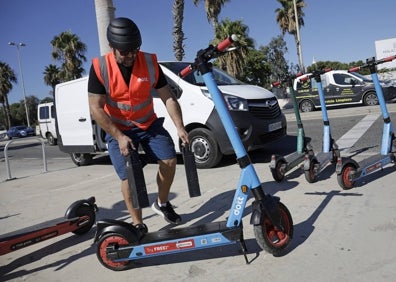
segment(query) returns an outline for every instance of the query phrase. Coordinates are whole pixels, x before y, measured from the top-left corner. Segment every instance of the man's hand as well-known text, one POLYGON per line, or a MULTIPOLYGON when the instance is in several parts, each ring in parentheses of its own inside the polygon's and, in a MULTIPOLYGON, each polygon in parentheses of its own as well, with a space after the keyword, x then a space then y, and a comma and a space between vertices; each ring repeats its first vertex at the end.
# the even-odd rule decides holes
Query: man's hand
POLYGON ((187 132, 183 126, 181 129, 178 129, 178 135, 181 141, 182 141, 182 145, 184 146, 188 144, 189 144, 189 136, 187 132))
POLYGON ((134 151, 135 149, 135 148, 131 139, 126 135, 122 134, 121 136, 117 138, 118 143, 119 145, 120 151, 123 156, 125 156, 129 155, 130 151, 129 151, 131 147, 134 151))

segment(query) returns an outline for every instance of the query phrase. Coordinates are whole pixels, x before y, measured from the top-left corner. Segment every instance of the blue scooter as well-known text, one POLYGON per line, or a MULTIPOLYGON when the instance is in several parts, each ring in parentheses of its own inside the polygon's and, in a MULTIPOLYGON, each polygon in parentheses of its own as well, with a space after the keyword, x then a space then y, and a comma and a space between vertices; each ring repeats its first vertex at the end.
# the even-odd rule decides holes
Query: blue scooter
POLYGON ((290 244, 293 234, 293 222, 289 211, 285 205, 281 203, 279 198, 264 193, 264 190, 251 161, 236 130, 222 95, 213 77, 210 60, 226 53, 227 49, 238 38, 234 35, 214 46, 210 45, 208 48, 198 51, 195 62, 179 73, 182 78, 194 70, 198 70, 202 76, 215 105, 236 154, 238 163, 241 169, 241 174, 227 220, 179 228, 163 230, 142 234, 132 225, 118 220, 102 220, 97 223, 97 232, 95 238, 97 245, 97 257, 102 265, 112 270, 125 270, 131 261, 152 257, 227 245, 240 242, 246 263, 249 263, 246 254, 246 246, 243 235, 242 219, 246 203, 251 191, 254 198, 250 222, 253 226, 256 240, 259 246, 270 253, 278 255, 290 244))
POLYGON ((304 167, 304 172, 306 180, 310 183, 316 182, 319 174, 329 165, 333 163, 335 164, 340 155, 338 147, 331 135, 330 124, 328 117, 324 94, 321 79, 321 75, 331 70, 332 69, 327 69, 323 70, 316 70, 300 80, 303 81, 312 78, 316 79, 320 102, 323 121, 324 126, 323 130, 322 151, 315 155, 309 154, 305 154, 304 167))
POLYGON ((283 83, 289 87, 294 109, 297 125, 297 151, 285 156, 275 154, 271 156, 270 169, 273 177, 275 181, 280 182, 283 180, 287 172, 291 171, 294 168, 301 164, 305 159, 306 155, 313 156, 314 152, 312 147, 307 141, 302 123, 298 105, 293 88, 293 80, 302 75, 295 75, 287 78, 280 82, 276 82, 272 83, 273 87, 277 87, 283 83))
POLYGON ((356 181, 371 174, 381 170, 388 165, 395 162, 396 143, 394 130, 386 105, 381 85, 377 73, 376 66, 383 63, 389 62, 396 59, 396 56, 392 56, 378 60, 374 58, 370 58, 366 60, 366 64, 356 67, 350 69, 349 72, 354 72, 367 67, 370 71, 380 106, 383 120, 383 129, 380 153, 363 160, 359 163, 348 157, 339 157, 337 161, 336 169, 338 184, 345 190, 353 188, 356 181))

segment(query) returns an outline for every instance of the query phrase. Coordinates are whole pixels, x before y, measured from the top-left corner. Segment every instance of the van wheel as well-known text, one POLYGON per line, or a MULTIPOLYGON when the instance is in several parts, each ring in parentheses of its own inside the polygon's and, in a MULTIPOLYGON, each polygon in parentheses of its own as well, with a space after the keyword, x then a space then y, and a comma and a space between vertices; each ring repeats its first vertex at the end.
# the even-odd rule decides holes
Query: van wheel
POLYGON ((309 112, 314 111, 314 105, 311 101, 307 100, 303 100, 300 104, 299 107, 301 112, 309 112))
POLYGON ((78 166, 82 166, 89 165, 92 161, 92 155, 88 153, 70 153, 72 161, 78 166))
POLYGON ((57 141, 51 133, 48 133, 46 137, 49 145, 52 146, 57 145, 57 141))
POLYGON ((220 161, 222 157, 222 154, 219 148, 218 144, 210 130, 203 128, 197 128, 189 132, 190 145, 190 149, 194 154, 197 168, 211 168, 217 165, 220 161))
POLYGON ((366 94, 363 99, 363 104, 367 106, 374 106, 379 104, 379 101, 377 96, 375 92, 370 92, 366 94))

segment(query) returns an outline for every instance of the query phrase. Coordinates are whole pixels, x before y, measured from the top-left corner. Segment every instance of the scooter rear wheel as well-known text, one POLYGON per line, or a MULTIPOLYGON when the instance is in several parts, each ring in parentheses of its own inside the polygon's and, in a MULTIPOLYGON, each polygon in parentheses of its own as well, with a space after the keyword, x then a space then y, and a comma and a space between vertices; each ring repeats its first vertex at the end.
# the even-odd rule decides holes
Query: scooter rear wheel
POLYGON ((271 172, 273 177, 275 181, 280 182, 283 180, 285 175, 282 169, 282 167, 285 163, 286 162, 282 160, 278 160, 275 165, 275 168, 271 168, 271 172))
POLYGON ((281 254, 284 249, 289 245, 293 236, 293 223, 291 215, 288 209, 283 203, 279 202, 278 204, 278 208, 281 218, 283 230, 279 230, 278 228, 274 226, 268 216, 265 217, 263 224, 254 226, 254 232, 256 240, 259 246, 264 250, 276 256, 281 254))
POLYGON ((102 265, 111 270, 116 271, 122 271, 129 267, 130 261, 126 261, 116 262, 110 259, 107 255, 107 251, 112 248, 116 251, 119 247, 130 244, 125 237, 119 234, 115 233, 109 233, 102 236, 99 240, 97 244, 97 252, 96 252, 98 259, 102 265))
POLYGON ((355 181, 351 180, 349 176, 351 172, 352 173, 355 172, 357 168, 356 167, 354 164, 348 163, 342 168, 341 173, 337 175, 337 180, 342 189, 347 190, 348 190, 354 187, 355 181))
POLYGON ((317 173, 316 175, 315 167, 318 163, 316 159, 312 158, 310 161, 309 165, 309 169, 304 171, 305 177, 308 183, 312 183, 316 182, 317 178, 317 173))

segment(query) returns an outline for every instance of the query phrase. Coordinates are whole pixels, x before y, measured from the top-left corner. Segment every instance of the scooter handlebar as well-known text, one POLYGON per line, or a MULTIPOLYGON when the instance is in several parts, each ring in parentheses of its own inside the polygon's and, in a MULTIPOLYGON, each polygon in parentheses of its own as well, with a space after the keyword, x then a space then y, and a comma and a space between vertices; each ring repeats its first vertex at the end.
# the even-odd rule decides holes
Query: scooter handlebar
MULTIPOLYGON (((234 42, 238 41, 238 39, 237 35, 233 34, 232 35, 222 41, 215 46, 210 45, 209 47, 204 50, 199 51, 197 56, 201 56, 203 58, 208 61, 211 59, 215 58, 227 51, 227 48, 234 42)), ((188 75, 190 73, 196 68, 196 64, 194 63, 189 65, 180 71, 179 74, 180 77, 184 77, 188 75)))
POLYGON ((291 83, 294 79, 299 77, 303 75, 303 73, 297 73, 297 74, 289 76, 281 80, 277 81, 275 81, 271 83, 273 87, 278 87, 282 84, 287 83, 291 83))
MULTIPOLYGON (((394 61, 392 60, 396 59, 396 55, 392 56, 391 56, 377 60, 372 60, 372 61, 365 64, 361 66, 354 67, 349 69, 348 72, 354 72, 358 71, 363 68, 369 68, 367 67, 378 65, 384 63, 394 61)), ((369 59, 366 60, 369 61, 369 59)))

